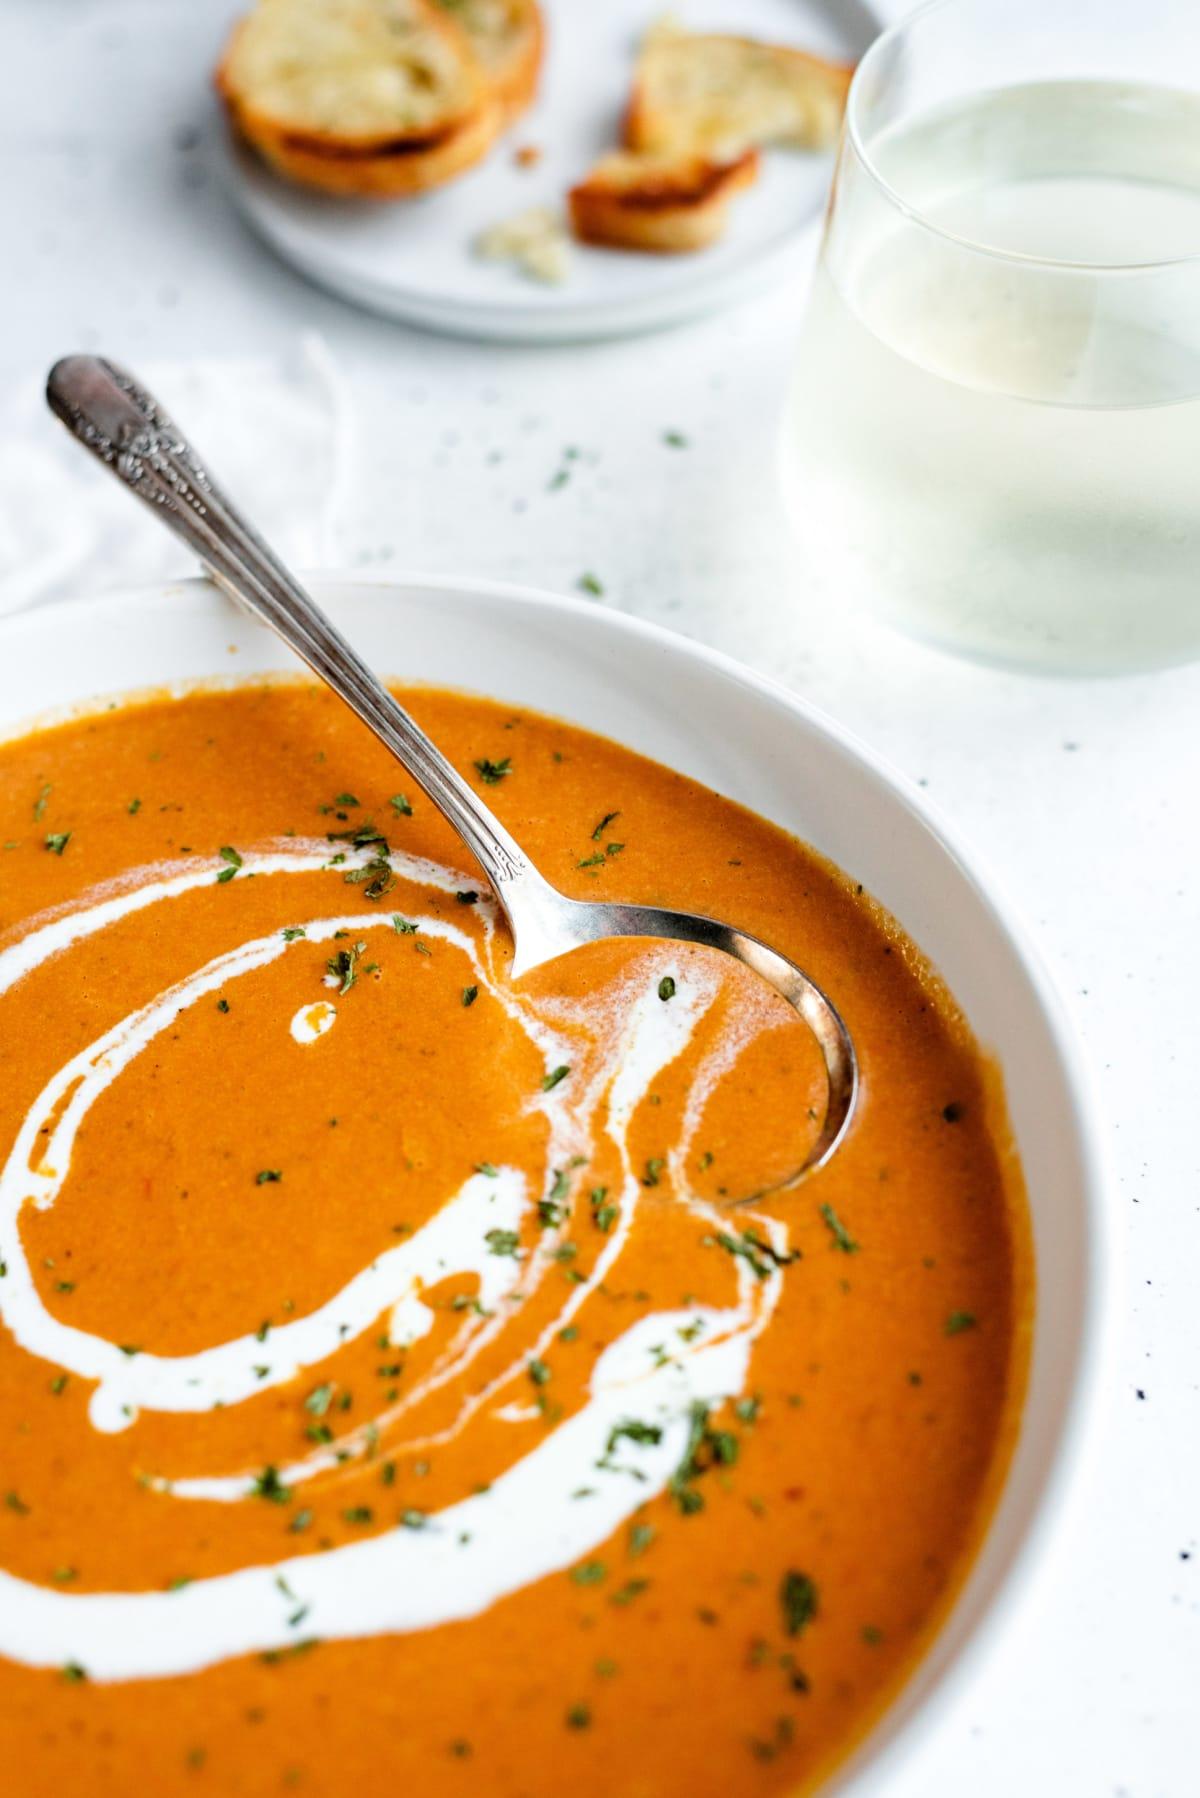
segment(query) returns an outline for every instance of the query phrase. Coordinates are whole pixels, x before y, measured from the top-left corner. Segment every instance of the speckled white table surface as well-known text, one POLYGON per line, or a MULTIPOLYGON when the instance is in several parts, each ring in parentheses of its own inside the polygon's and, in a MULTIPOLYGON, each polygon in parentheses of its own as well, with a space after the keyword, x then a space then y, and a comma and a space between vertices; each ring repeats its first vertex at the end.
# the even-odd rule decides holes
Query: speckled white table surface
POLYGON ((1195 1798, 1200 1788, 1200 1142, 1200 667, 1108 682, 1023 677, 958 662, 823 613, 802 590, 775 480, 774 435, 802 300, 802 279, 722 316, 655 337, 590 347, 512 350, 434 338, 363 316, 303 285, 245 233, 215 177, 202 132, 210 106, 205 76, 231 8, 226 0, 4 0, 2 15, 0 378, 7 388, 70 349, 101 348, 126 361, 258 350, 306 326, 323 332, 346 379, 358 454, 343 561, 366 571, 469 572, 570 590, 585 570, 604 581, 603 603, 658 620, 770 672, 856 730, 926 786, 1023 911, 1057 975, 1092 1063, 1111 1132, 1112 1194, 1126 1320, 1096 1481, 1046 1565, 1039 1589, 989 1655, 898 1797, 1195 1798), (548 486, 567 444, 583 452, 566 487, 548 486))

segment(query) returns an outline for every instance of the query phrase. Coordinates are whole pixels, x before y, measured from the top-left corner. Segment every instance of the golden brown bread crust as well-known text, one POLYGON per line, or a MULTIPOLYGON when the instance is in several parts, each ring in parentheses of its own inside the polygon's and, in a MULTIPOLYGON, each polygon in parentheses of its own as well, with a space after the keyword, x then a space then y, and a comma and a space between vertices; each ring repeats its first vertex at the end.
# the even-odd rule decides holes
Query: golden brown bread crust
POLYGON ((603 160, 569 196, 574 233, 586 241, 661 252, 681 252, 706 247, 722 233, 732 198, 756 177, 758 147, 776 142, 815 149, 831 141, 841 117, 852 70, 797 50, 730 35, 693 33, 665 23, 649 32, 638 54, 633 90, 624 121, 625 153, 603 160))
POLYGON ((735 195, 753 182, 758 172, 758 153, 751 149, 726 162, 699 156, 640 156, 621 151, 602 160, 568 195, 573 233, 584 242, 668 254, 695 251, 712 243, 722 232, 729 206, 735 195))
POLYGON ((443 110, 418 91, 431 116, 415 122, 397 118, 394 130, 382 129, 376 104, 370 128, 356 129, 341 118, 334 129, 303 115, 304 108, 264 105, 258 91, 248 91, 240 48, 254 15, 235 26, 215 78, 234 130, 285 178, 332 194, 385 199, 412 196, 453 179, 481 160, 505 126, 534 97, 544 42, 537 0, 464 0, 463 4, 445 5, 442 0, 406 0, 406 8, 450 71, 443 110))
POLYGON ((274 121, 254 117, 235 105, 228 108, 236 129, 277 173, 292 181, 333 194, 382 199, 409 197, 449 181, 472 167, 487 154, 504 125, 504 115, 496 101, 488 100, 462 120, 453 121, 441 132, 420 137, 404 137, 367 149, 281 129, 274 121))

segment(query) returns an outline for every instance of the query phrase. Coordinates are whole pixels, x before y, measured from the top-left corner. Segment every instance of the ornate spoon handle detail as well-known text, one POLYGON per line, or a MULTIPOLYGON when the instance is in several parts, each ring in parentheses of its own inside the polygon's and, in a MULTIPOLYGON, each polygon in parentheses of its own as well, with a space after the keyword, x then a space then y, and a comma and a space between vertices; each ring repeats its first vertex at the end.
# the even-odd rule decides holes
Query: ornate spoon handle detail
POLYGON ((508 912, 505 890, 518 882, 542 885, 514 840, 427 736, 382 685, 350 645, 314 605, 297 581, 215 484, 194 449, 153 397, 123 369, 97 356, 72 356, 59 361, 48 376, 47 397, 50 407, 79 440, 186 543, 225 590, 250 607, 360 716, 407 768, 473 851, 508 912))

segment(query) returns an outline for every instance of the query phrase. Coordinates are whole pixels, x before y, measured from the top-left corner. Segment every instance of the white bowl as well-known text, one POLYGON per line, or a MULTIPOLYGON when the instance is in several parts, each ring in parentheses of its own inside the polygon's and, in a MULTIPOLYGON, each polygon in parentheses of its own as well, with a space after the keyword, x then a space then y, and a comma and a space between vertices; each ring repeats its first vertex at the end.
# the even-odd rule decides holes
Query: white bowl
MULTIPOLYGON (((475 690, 568 718, 682 771, 796 833, 856 877, 887 907, 944 976, 980 1041, 999 1058, 1028 1188, 1039 1282, 1028 1398, 1012 1467, 982 1551, 936 1642, 889 1711, 827 1788, 857 1798, 883 1793, 944 1716, 954 1686, 1034 1575, 1079 1478, 1108 1354, 1100 1326, 1116 1314, 1107 1296, 1100 1141, 1081 1060, 1048 977, 1010 910, 924 797, 840 727, 771 682, 694 643, 596 605, 493 584, 426 580, 378 585, 322 578, 312 590, 369 660, 385 675, 475 690)), ((286 668, 292 660, 275 638, 201 580, 25 614, 0 624, 0 735, 85 700, 129 689, 286 668)))

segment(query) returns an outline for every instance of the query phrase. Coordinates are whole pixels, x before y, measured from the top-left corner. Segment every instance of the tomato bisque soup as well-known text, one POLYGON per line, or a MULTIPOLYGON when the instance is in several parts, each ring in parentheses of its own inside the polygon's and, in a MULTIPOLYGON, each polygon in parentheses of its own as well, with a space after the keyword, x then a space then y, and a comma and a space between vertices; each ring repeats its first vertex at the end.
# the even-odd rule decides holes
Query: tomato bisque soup
POLYGON ((848 878, 777 828, 680 776, 568 724, 459 694, 415 689, 405 702, 562 890, 719 914, 798 959, 841 1007, 862 1058, 863 1096, 849 1138, 825 1170, 784 1188, 819 1125, 825 1094, 816 1045, 784 1001, 728 957, 673 942, 604 942, 512 983, 509 938, 481 874, 431 805, 331 695, 296 681, 142 697, 0 745, 0 1697, 8 1790, 41 1794, 313 1793, 764 1795, 810 1791, 869 1726, 929 1641, 977 1547, 1002 1475, 1023 1383, 1032 1289, 1025 1212, 996 1086, 950 997, 892 921, 848 878))

